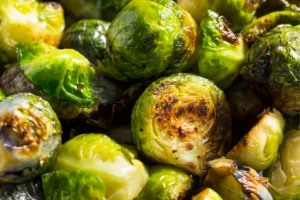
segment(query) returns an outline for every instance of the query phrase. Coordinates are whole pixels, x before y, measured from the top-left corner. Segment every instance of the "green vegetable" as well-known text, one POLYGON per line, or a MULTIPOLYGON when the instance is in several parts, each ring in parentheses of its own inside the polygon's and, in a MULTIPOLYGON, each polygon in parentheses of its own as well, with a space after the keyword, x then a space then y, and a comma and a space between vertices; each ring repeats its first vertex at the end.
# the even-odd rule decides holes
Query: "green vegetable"
POLYGON ((285 114, 292 116, 300 113, 300 67, 299 63, 300 59, 300 26, 294 26, 287 25, 283 26, 280 26, 270 31, 260 38, 254 43, 249 51, 246 65, 242 68, 241 73, 242 75, 256 90, 263 97, 271 100, 276 108, 285 114))
POLYGON ((70 173, 61 171, 57 171, 49 173, 42 175, 44 196, 45 196, 45 200, 65 200, 70 199, 77 200, 75 199, 86 200, 96 199, 99 200, 105 200, 105 186, 102 180, 97 176, 90 173, 86 171, 81 171, 77 170, 70 173))
POLYGON ((281 24, 287 24, 296 25, 300 24, 300 12, 286 11, 276 11, 278 12, 273 12, 259 18, 255 20, 250 24, 243 29, 242 33, 245 41, 249 44, 251 44, 257 40, 257 39, 265 34, 275 27, 281 24))
POLYGON ((205 16, 205 14, 209 8, 210 9, 216 12, 221 15, 225 16, 231 23, 234 31, 239 30, 252 21, 254 17, 256 10, 259 6, 262 0, 250 0, 252 1, 246 0, 178 0, 178 4, 188 11, 199 23, 205 16))
POLYGON ((204 186, 209 187, 216 191, 221 197, 225 199, 236 200, 243 199, 247 200, 254 199, 268 200, 272 200, 272 197, 267 188, 269 187, 268 179, 259 176, 256 171, 248 167, 242 166, 238 163, 232 160, 221 158, 208 162, 208 173, 204 181, 204 186))
POLYGON ((79 19, 102 19, 108 21, 110 21, 114 19, 114 18, 130 0, 106 0, 102 1, 96 0, 60 0, 61 3, 64 7, 66 11, 67 12, 73 17, 79 19))
POLYGON ((0 159, 0 182, 22 182, 27 181, 45 172, 51 165, 56 158, 57 155, 56 150, 61 144, 61 125, 56 115, 48 103, 40 97, 30 94, 21 93, 7 97, 0 101, 0 159))
POLYGON ((286 200, 294 200, 299 199, 300 195, 300 189, 299 191, 300 181, 300 172, 298 163, 300 162, 300 153, 299 155, 300 147, 300 130, 292 130, 285 134, 283 143, 280 148, 280 153, 278 158, 276 162, 270 169, 268 175, 271 185, 271 192, 275 200, 279 199, 286 200))
POLYGON ((88 60, 76 51, 69 49, 60 50, 48 45, 44 43, 20 43, 17 47, 18 62, 22 71, 27 79, 31 81, 36 87, 47 93, 52 95, 57 98, 62 100, 66 100, 76 105, 83 106, 90 106, 93 104, 94 100, 92 96, 91 84, 95 76, 95 70, 90 65, 88 60))
POLYGON ((239 142, 226 156, 226 158, 238 161, 242 164, 250 167, 255 169, 259 171, 267 169, 269 167, 276 161, 278 149, 283 139, 283 136, 285 121, 283 117, 280 112, 273 108, 273 112, 268 110, 263 113, 261 119, 239 142))
POLYGON ((195 196, 193 196, 192 200, 222 200, 222 198, 213 190, 209 188, 207 188, 205 189, 195 196))
POLYGON ((8 95, 23 92, 29 92, 41 96, 49 102, 53 108, 61 118, 71 119, 83 112, 91 112, 91 110, 97 110, 97 105, 100 101, 105 103, 106 100, 110 100, 112 96, 116 95, 114 89, 110 90, 111 95, 106 95, 103 84, 109 82, 100 77, 100 78, 95 79, 96 73, 94 68, 90 65, 89 61, 75 50, 69 49, 60 50, 41 42, 36 43, 21 43, 17 45, 17 52, 19 65, 11 65, 0 79, 0 85, 8 95), (99 80, 103 83, 98 84, 99 80))
POLYGON ((115 142, 106 135, 98 134, 82 134, 66 142, 63 146, 60 152, 57 160, 54 166, 54 170, 63 170, 61 171, 71 172, 75 170, 85 170, 102 179, 105 186, 105 197, 113 200, 132 199, 136 197, 148 180, 148 174, 143 164, 135 158, 135 154, 115 142))
POLYGON ((95 65, 101 60, 104 59, 105 50, 106 46, 106 33, 110 23, 99 20, 81 20, 71 25, 64 33, 60 46, 63 48, 67 48, 76 50, 89 59, 89 61, 95 65))
POLYGON ((163 165, 158 165, 150 168, 149 171, 149 179, 147 183, 139 194, 135 200, 161 200, 178 199, 182 199, 186 196, 187 192, 191 189, 193 181, 192 177, 180 169, 171 166, 163 165))
POLYGON ((234 79, 238 76, 241 66, 246 58, 246 54, 247 48, 243 41, 242 37, 231 30, 226 19, 222 16, 220 16, 216 13, 210 10, 208 10, 205 18, 201 21, 200 28, 200 37, 199 58, 198 62, 200 75, 211 80, 217 84, 220 88, 225 89, 229 87, 232 83, 234 79))
POLYGON ((210 160, 222 155, 226 149, 230 139, 231 133, 231 120, 229 107, 223 92, 210 81, 197 75, 179 73, 168 77, 162 78, 152 83, 139 98, 134 107, 131 119, 131 127, 133 138, 137 148, 150 158, 162 163, 174 165, 196 175, 202 175, 205 171, 205 163, 210 160))
POLYGON ((143 81, 148 80, 166 74, 170 74, 183 71, 187 69, 193 65, 197 59, 197 50, 198 34, 197 25, 191 16, 185 11, 176 5, 173 1, 165 0, 134 0, 125 7, 112 22, 107 33, 107 47, 106 49, 108 57, 98 66, 101 71, 107 75, 117 80, 128 82, 143 81))
POLYGON ((49 45, 58 46, 60 42, 63 32, 65 24, 64 23, 63 10, 61 6, 57 3, 43 3, 36 0, 1 0, 0 5, 0 14, 1 18, 0 25, 0 61, 4 63, 12 62, 16 62, 16 45, 21 42, 32 42, 43 41, 49 45))

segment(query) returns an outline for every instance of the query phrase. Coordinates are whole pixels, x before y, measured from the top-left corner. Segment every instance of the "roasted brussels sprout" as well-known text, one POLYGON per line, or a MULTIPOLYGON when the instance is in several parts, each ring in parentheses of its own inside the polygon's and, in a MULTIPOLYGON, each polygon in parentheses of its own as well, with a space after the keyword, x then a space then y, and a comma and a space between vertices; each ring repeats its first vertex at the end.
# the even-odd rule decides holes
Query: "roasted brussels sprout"
POLYGON ((226 158, 238 161, 242 164, 250 167, 255 169, 259 171, 267 169, 269 167, 276 161, 278 149, 283 139, 283 136, 285 121, 283 117, 280 112, 275 109, 264 111, 260 120, 250 131, 250 132, 243 137, 239 142, 226 156, 226 158))
POLYGON ((231 23, 234 31, 239 30, 252 21, 254 17, 256 10, 259 6, 262 0, 250 0, 252 1, 246 0, 178 0, 179 5, 180 5, 189 12, 190 12, 195 19, 199 22, 203 19, 207 10, 210 9, 216 12, 221 15, 224 15, 231 23))
POLYGON ((176 167, 164 165, 159 165, 149 168, 149 179, 147 183, 143 189, 135 200, 160 200, 179 199, 183 199, 187 193, 192 187, 193 180, 192 177, 182 170, 176 167))
POLYGON ((173 1, 167 0, 134 0, 125 7, 112 22, 107 33, 107 46, 106 50, 108 57, 99 65, 99 69, 107 75, 117 80, 129 82, 142 81, 157 77, 163 74, 171 74, 176 72, 180 72, 188 68, 197 61, 197 54, 198 32, 197 25, 191 16, 184 10, 178 6, 173 1))
POLYGON ((193 196, 192 200, 222 200, 222 198, 213 190, 209 188, 207 188, 205 189, 195 196, 193 196))
POLYGON ((248 167, 242 166, 235 161, 221 158, 208 162, 208 174, 204 181, 204 185, 211 188, 217 192, 222 198, 230 200, 251 199, 272 200, 272 197, 267 188, 269 187, 268 179, 259 176, 256 171, 248 167))
POLYGON ((58 3, 50 2, 43 3, 36 0, 2 0, 0 4, 0 13, 1 17, 0 24, 0 60, 2 63, 15 62, 16 60, 16 44, 23 42, 30 42, 43 41, 49 44, 54 46, 58 46, 60 42, 63 33, 64 27, 64 22, 63 9, 58 3))
POLYGON ((79 19, 102 19, 108 21, 110 21, 114 19, 114 18, 130 0, 98 0, 60 0, 61 3, 69 14, 73 17, 79 19))
POLYGON ((269 31, 275 27, 282 24, 287 24, 296 25, 300 24, 300 12, 284 11, 280 11, 276 12, 273 12, 264 16, 261 17, 255 20, 250 24, 244 28, 242 32, 245 42, 249 44, 250 45, 255 42, 258 38, 262 36, 269 31))
POLYGON ((104 59, 104 55, 106 46, 106 33, 110 23, 99 20, 81 20, 71 25, 64 33, 61 43, 62 48, 72 49, 76 50, 89 59, 90 62, 97 66, 97 60, 101 60, 104 59))
POLYGON ((245 60, 246 56, 247 46, 245 45, 241 36, 232 32, 225 18, 210 10, 208 10, 205 18, 201 21, 200 28, 200 39, 199 58, 198 62, 200 75, 211 80, 217 84, 221 89, 226 89, 231 85, 233 81, 238 75, 242 64, 245 60))
POLYGON ((202 77, 190 74, 179 73, 157 80, 150 85, 141 96, 136 103, 133 109, 131 121, 132 132, 134 141, 138 149, 142 151, 145 155, 161 163, 175 165, 195 175, 203 175, 206 162, 219 156, 222 155, 229 143, 231 132, 231 120, 229 107, 224 94, 214 83, 202 77))
POLYGON ((299 167, 300 157, 299 151, 300 151, 300 130, 292 130, 285 134, 283 142, 280 148, 280 153, 278 158, 276 162, 270 169, 268 175, 271 185, 271 192, 274 199, 290 200, 294 200, 299 199, 300 195, 300 189, 299 191, 300 181, 300 171, 299 167))
POLYGON ((300 26, 294 26, 286 25, 284 26, 280 26, 273 29, 260 38, 254 43, 249 51, 246 65, 242 67, 241 74, 257 91, 262 97, 271 99, 269 100, 273 102, 275 108, 276 108, 285 114, 291 116, 300 114, 300 64, 299 66, 300 58, 300 26))
POLYGON ((18 59, 19 65, 14 65, 7 70, 0 80, 0 85, 8 95, 20 92, 30 92, 43 97, 48 101, 59 116, 59 117, 68 119, 76 117, 80 113, 88 113, 93 110, 97 110, 97 104, 102 103, 115 102, 118 95, 117 89, 109 80, 105 79, 95 71, 95 68, 91 66, 88 60, 76 51, 71 49, 66 49, 60 50, 46 44, 41 42, 37 43, 19 43, 17 49, 18 59))
POLYGON ((49 168, 56 158, 57 153, 56 150, 61 143, 61 125, 56 115, 48 103, 40 97, 31 94, 21 93, 7 97, 0 101, 0 159, 0 182, 24 182, 43 173, 49 168))
POLYGON ((89 172, 77 170, 69 173, 62 171, 57 171, 49 173, 42 175, 43 183, 43 188, 45 200, 54 200, 52 199, 59 200, 72 199, 89 200, 93 199, 100 200, 105 199, 105 186, 102 180, 97 176, 89 172))
POLYGON ((135 158, 136 154, 132 153, 127 149, 121 146, 107 136, 102 134, 82 134, 68 141, 63 145, 56 162, 54 165, 54 170, 60 170, 68 172, 71 172, 75 170, 85 170, 99 177, 103 182, 105 186, 105 196, 112 200, 129 200, 135 198, 139 193, 148 180, 148 174, 143 164, 135 158))

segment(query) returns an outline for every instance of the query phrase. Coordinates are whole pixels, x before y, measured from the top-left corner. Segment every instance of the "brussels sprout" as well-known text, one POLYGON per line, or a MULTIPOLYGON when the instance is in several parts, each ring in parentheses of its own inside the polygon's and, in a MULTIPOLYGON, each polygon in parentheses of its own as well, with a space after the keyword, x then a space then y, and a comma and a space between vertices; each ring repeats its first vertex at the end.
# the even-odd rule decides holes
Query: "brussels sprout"
POLYGON ((192 187, 193 180, 192 177, 182 170, 172 166, 158 165, 159 166, 154 166, 149 169, 149 179, 147 183, 141 192, 135 200, 158 200, 183 199, 186 195, 186 194, 192 187))
POLYGON ((70 173, 62 171, 57 171, 49 173, 42 175, 44 196, 45 196, 45 200, 61 200, 72 199, 89 200, 93 199, 100 200, 104 200, 105 194, 105 186, 102 180, 98 176, 94 175, 90 172, 77 170, 70 173))
POLYGON ((269 187, 268 179, 259 176, 256 171, 248 167, 242 166, 238 163, 232 160, 221 158, 208 162, 208 173, 204 181, 204 185, 211 188, 217 192, 222 198, 230 200, 251 199, 272 200, 272 197, 267 188, 269 187))
POLYGON ((197 60, 197 54, 198 32, 197 25, 193 19, 188 13, 178 6, 173 1, 167 0, 134 0, 125 7, 112 22, 107 33, 107 52, 108 58, 104 59, 98 66, 101 71, 107 75, 117 80, 131 82, 148 80, 159 76, 163 74, 170 74, 182 71, 192 66, 197 60))
POLYGON ((60 0, 61 3, 69 14, 73 17, 79 19, 102 19, 108 21, 110 21, 114 19, 114 18, 130 0, 98 0, 60 0))
POLYGON ((278 149, 283 139, 283 133, 284 129, 285 121, 283 117, 280 112, 275 109, 272 111, 268 110, 264 111, 260 120, 243 138, 225 157, 229 159, 236 160, 242 164, 250 167, 256 170, 260 171, 266 169, 272 165, 276 161, 278 149))
POLYGON ((75 50, 67 49, 59 50, 44 43, 22 43, 18 45, 18 57, 19 65, 14 65, 10 67, 0 79, 0 85, 7 94, 14 94, 20 92, 30 92, 41 96, 47 100, 61 118, 71 119, 75 117, 80 113, 89 113, 94 110, 97 110, 98 103, 115 103, 119 94, 122 90, 117 87, 114 83, 100 74, 90 65, 89 61, 75 50))
POLYGON ((192 200, 222 200, 222 198, 213 190, 209 188, 204 189, 202 192, 201 192, 195 196, 193 196, 192 200))
POLYGON ((227 22, 225 18, 210 10, 208 10, 205 18, 201 21, 200 28, 200 37, 199 60, 198 62, 200 75, 211 80, 217 84, 221 89, 225 89, 229 87, 232 83, 234 79, 238 76, 240 69, 241 65, 244 61, 246 57, 247 46, 245 45, 241 36, 232 32, 228 26, 227 22))
POLYGON ((296 25, 300 24, 300 14, 299 12, 287 11, 276 11, 278 12, 273 12, 264 16, 261 17, 255 20, 250 24, 243 29, 243 35, 244 39, 248 44, 252 44, 254 42, 260 37, 275 27, 281 24, 287 24, 296 25))
POLYGON ((50 106, 48 102, 37 96, 30 94, 20 93, 3 99, 0 103, 0 159, 0 182, 21 182, 29 180, 34 177, 39 175, 47 170, 56 158, 56 150, 61 143, 61 125, 56 115, 50 106))
POLYGON ((280 148, 280 153, 278 158, 276 162, 270 169, 268 176, 270 180, 271 186, 271 192, 274 198, 275 199, 290 200, 294 200, 299 199, 300 195, 300 189, 299 191, 300 183, 300 167, 299 169, 300 155, 299 153, 300 149, 300 130, 292 130, 285 134, 283 142, 280 148))
POLYGON ((56 162, 54 165, 54 170, 60 170, 68 172, 71 172, 75 170, 85 170, 101 178, 105 186, 105 196, 111 200, 129 200, 136 197, 148 180, 148 174, 143 164, 135 158, 133 153, 118 144, 107 136, 102 134, 82 134, 68 141, 63 145, 56 162))
POLYGON ((8 63, 10 61, 16 61, 16 44, 23 42, 27 42, 43 41, 49 44, 54 46, 58 46, 60 42, 63 32, 65 24, 64 23, 63 8, 57 3, 49 2, 43 3, 36 0, 2 0, 0 4, 0 13, 1 17, 0 26, 0 61, 4 63, 8 63))
POLYGON ((109 26, 109 23, 99 20, 81 20, 71 25, 65 32, 61 42, 61 48, 67 48, 76 50, 89 59, 89 61, 95 65, 97 65, 97 60, 101 60, 104 59, 104 53, 106 46, 106 33, 109 26))
POLYGON ((280 26, 267 33, 256 41, 249 50, 247 64, 242 68, 241 73, 244 78, 263 96, 271 99, 274 103, 274 107, 286 114, 292 116, 300 113, 300 67, 299 63, 300 59, 300 26, 293 27, 288 25, 280 26))
POLYGON ((138 149, 142 151, 145 155, 161 163, 169 164, 177 166, 195 175, 203 175, 206 162, 219 156, 222 155, 229 143, 231 132, 231 120, 229 107, 223 92, 210 81, 197 75, 179 73, 157 80, 150 85, 141 96, 136 103, 133 109, 131 121, 132 132, 134 141, 138 149))
POLYGON ((260 4, 261 0, 250 0, 252 1, 246 0, 178 0, 179 5, 180 5, 189 12, 190 12, 195 19, 199 22, 203 19, 207 10, 210 9, 220 14, 225 16, 232 24, 234 30, 239 30, 252 21, 254 17, 256 10, 260 4))

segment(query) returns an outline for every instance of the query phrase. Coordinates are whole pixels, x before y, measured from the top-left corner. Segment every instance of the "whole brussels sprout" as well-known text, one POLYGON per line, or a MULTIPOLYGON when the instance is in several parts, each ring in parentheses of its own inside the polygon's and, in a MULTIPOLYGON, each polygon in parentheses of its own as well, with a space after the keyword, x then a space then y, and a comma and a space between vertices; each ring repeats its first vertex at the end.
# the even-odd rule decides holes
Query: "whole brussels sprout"
POLYGON ((231 120, 229 107, 224 94, 214 83, 202 77, 190 74, 179 73, 158 80, 152 83, 144 92, 137 101, 132 111, 131 126, 134 141, 138 149, 142 151, 147 156, 161 163, 174 165, 183 169, 195 175, 202 175, 205 171, 205 163, 223 154, 227 147, 231 136, 231 120))
POLYGON ((293 26, 286 25, 284 26, 280 26, 273 29, 257 40, 252 46, 248 54, 247 64, 241 69, 241 75, 264 97, 270 99, 275 104, 273 106, 285 114, 291 116, 300 114, 300 64, 299 66, 300 58, 300 26, 293 26))
POLYGON ((279 146, 283 140, 283 136, 285 121, 283 117, 280 112, 275 109, 264 111, 260 120, 239 142, 232 150, 227 153, 226 158, 238 161, 242 164, 253 168, 258 171, 264 170, 271 166, 276 160, 279 146))
POLYGON ((101 71, 107 75, 117 80, 128 82, 143 81, 157 77, 163 74, 170 74, 183 71, 191 66, 197 61, 197 54, 198 32, 197 25, 191 16, 184 10, 178 6, 173 1, 167 0, 134 0, 129 3, 118 15, 112 22, 107 33, 107 47, 106 49, 108 57, 98 66, 101 71))
POLYGON ((20 93, 4 98, 0 103, 0 159, 0 182, 24 182, 45 172, 51 165, 56 158, 57 155, 56 150, 61 144, 61 125, 56 115, 48 103, 40 97, 30 94, 24 93, 20 93))
POLYGON ((97 176, 91 173, 86 171, 77 170, 69 173, 62 171, 56 171, 42 175, 43 183, 43 188, 45 200, 62 200, 71 199, 90 200, 94 199, 97 200, 105 200, 105 186, 102 180, 97 176))
POLYGON ((60 170, 68 172, 71 172, 75 170, 83 170, 91 173, 99 177, 103 182, 105 186, 105 197, 111 200, 130 200, 136 197, 143 188, 148 180, 148 174, 142 162, 136 159, 136 154, 118 144, 107 136, 102 134, 82 134, 66 142, 62 147, 57 160, 54 166, 54 170, 60 170))
POLYGON ((176 167, 164 165, 159 165, 149 168, 149 179, 147 183, 139 194, 135 200, 155 200, 184 199, 188 191, 192 188, 193 180, 192 176, 188 174, 182 170, 176 167))
POLYGON ((244 62, 246 57, 247 47, 243 41, 242 37, 238 34, 235 34, 230 28, 225 18, 210 10, 208 10, 205 18, 201 21, 200 28, 200 41, 198 67, 199 65, 199 74, 204 77, 209 79, 216 83, 216 85, 222 89, 226 89, 231 85, 233 81, 238 75, 243 62, 244 62))
POLYGON ((215 191, 210 188, 207 188, 205 189, 195 196, 192 197, 192 200, 222 200, 222 199, 219 195, 219 194, 215 192, 215 191))
POLYGON ((299 167, 300 157, 299 151, 300 151, 300 130, 292 130, 285 134, 283 142, 280 148, 279 156, 276 162, 270 169, 268 175, 271 185, 271 192, 275 200, 279 199, 286 200, 294 200, 299 199, 300 195, 300 189, 299 191, 300 181, 300 171, 299 167))
POLYGON ((23 42, 31 42, 44 41, 44 42, 54 46, 58 46, 60 42, 63 32, 65 26, 64 21, 63 9, 58 3, 50 2, 39 2, 36 0, 2 0, 0 4, 0 14, 1 18, 0 23, 0 61, 4 63, 12 62, 16 61, 16 44, 23 42))
POLYGON ((76 50, 86 57, 88 60, 96 66, 98 61, 104 59, 104 55, 106 46, 106 33, 110 23, 99 20, 81 20, 71 25, 64 33, 60 46, 63 48, 72 49, 76 50))
POLYGON ((179 5, 180 5, 189 12, 190 12, 195 19, 199 22, 204 18, 207 10, 210 9, 216 12, 221 15, 225 16, 231 23, 234 31, 242 29, 242 28, 253 20, 255 13, 261 2, 264 2, 261 0, 250 0, 252 1, 246 0, 178 0, 179 5))
POLYGON ((222 158, 208 162, 208 173, 204 181, 204 186, 209 187, 216 191, 222 198, 230 200, 238 200, 242 199, 249 200, 259 199, 264 200, 272 200, 272 197, 267 188, 269 187, 268 179, 259 176, 256 171, 248 167, 242 166, 235 161, 222 158))
POLYGON ((9 68, 0 79, 0 85, 7 94, 13 94, 21 92, 28 92, 36 94, 46 99, 61 118, 71 119, 82 113, 90 113, 91 111, 96 110, 99 103, 111 103, 117 100, 118 92, 118 88, 109 80, 100 75, 84 56, 72 49, 66 49, 60 50, 44 43, 19 43, 17 49, 18 59, 19 65, 14 65, 9 68))
POLYGON ((73 17, 79 19, 102 19, 108 21, 110 21, 114 19, 114 18, 130 0, 60 0, 61 3, 64 7, 67 12, 73 17))
POLYGON ((250 45, 255 42, 258 38, 262 36, 269 31, 275 27, 282 24, 287 24, 296 25, 300 24, 300 12, 286 11, 276 11, 278 12, 273 12, 263 16, 255 20, 250 24, 243 29, 242 34, 246 43, 250 45))

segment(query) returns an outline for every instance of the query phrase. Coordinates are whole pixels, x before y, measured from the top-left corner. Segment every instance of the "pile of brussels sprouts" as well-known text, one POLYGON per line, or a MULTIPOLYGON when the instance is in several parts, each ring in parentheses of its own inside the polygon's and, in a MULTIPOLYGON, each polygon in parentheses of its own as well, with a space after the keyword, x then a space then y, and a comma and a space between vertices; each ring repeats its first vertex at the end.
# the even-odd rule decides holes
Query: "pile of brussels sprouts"
POLYGON ((173 200, 230 200, 250 199, 273 200, 300 200, 300 1, 296 0, 74 0, 59 0, 52 2, 33 0, 0 0, 0 200, 7 200, 173 200))

